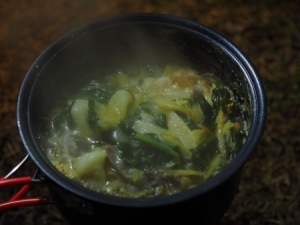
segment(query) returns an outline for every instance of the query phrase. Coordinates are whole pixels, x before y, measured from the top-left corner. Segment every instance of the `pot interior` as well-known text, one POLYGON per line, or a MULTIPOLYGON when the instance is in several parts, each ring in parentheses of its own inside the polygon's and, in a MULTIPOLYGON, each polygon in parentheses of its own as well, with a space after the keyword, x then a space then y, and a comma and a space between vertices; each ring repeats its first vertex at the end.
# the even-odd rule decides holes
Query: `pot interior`
POLYGON ((164 26, 160 24, 137 24, 123 24, 102 28, 85 33, 78 37, 74 37, 64 46, 51 56, 48 56, 49 60, 37 75, 37 78, 31 92, 30 107, 30 118, 35 118, 30 121, 32 132, 36 133, 45 116, 50 112, 61 102, 80 89, 85 84, 94 79, 99 80, 100 77, 112 74, 116 71, 155 65, 163 67, 168 64, 187 66, 203 73, 212 73, 218 77, 241 97, 247 107, 248 114, 247 117, 249 123, 251 118, 251 99, 249 96, 249 87, 245 73, 239 62, 237 62, 233 55, 221 46, 214 40, 200 33, 193 32, 186 28, 178 28, 172 25, 164 26))

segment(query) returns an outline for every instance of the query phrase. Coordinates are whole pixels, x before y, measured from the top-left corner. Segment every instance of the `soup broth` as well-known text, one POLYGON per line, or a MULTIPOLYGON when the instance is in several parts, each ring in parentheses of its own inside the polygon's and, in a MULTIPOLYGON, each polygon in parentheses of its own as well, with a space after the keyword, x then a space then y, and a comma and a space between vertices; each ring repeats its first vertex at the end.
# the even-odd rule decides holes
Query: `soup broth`
POLYGON ((56 168, 67 177, 95 191, 111 195, 131 198, 150 197, 169 195, 183 191, 196 186, 220 172, 237 154, 247 135, 247 128, 243 118, 243 106, 239 103, 231 90, 212 74, 203 74, 192 69, 168 64, 163 70, 153 65, 137 71, 118 71, 100 80, 92 80, 67 101, 52 114, 46 127, 47 132, 41 135, 42 145, 49 159, 56 168))

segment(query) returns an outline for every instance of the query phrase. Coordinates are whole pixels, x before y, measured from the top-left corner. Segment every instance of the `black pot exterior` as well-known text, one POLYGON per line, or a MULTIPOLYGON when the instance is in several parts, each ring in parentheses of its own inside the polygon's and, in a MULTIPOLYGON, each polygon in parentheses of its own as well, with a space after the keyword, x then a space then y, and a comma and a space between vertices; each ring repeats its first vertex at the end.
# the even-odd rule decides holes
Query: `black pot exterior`
POLYGON ((134 222, 142 214, 145 221, 157 221, 156 219, 163 217, 171 221, 184 221, 194 218, 204 224, 215 224, 226 211, 236 194, 242 168, 255 149, 263 132, 266 113, 264 91, 259 77, 250 62, 236 46, 219 34, 200 24, 172 16, 152 14, 135 14, 120 16, 99 20, 70 32, 55 42, 39 56, 28 72, 21 89, 18 104, 18 121, 20 133, 25 146, 32 159, 48 178, 57 184, 49 187, 52 196, 64 216, 71 222, 95 218, 100 221, 109 214, 110 219, 121 218, 134 222), (116 68, 124 68, 137 64, 165 65, 169 63, 188 65, 202 72, 214 73, 224 82, 231 87, 244 103, 247 109, 244 116, 249 127, 248 139, 233 162, 219 174, 213 177, 199 187, 171 196, 148 199, 127 199, 108 196, 91 191, 68 179, 54 168, 47 158, 40 146, 36 133, 40 131, 41 125, 48 114, 56 105, 59 99, 65 99, 79 88, 88 80, 100 72, 108 74, 116 68))
POLYGON ((150 224, 157 223, 157 221, 168 221, 168 223, 177 222, 186 222, 199 221, 199 224, 204 225, 212 225, 217 224, 229 207, 238 191, 237 190, 241 174, 239 170, 236 174, 220 185, 204 194, 199 196, 169 205, 149 207, 123 207, 106 204, 100 204, 96 202, 84 199, 76 195, 57 186, 49 186, 49 190, 53 201, 57 203, 57 207, 61 213, 70 224, 83 224, 85 223, 90 225, 99 224, 99 221, 108 221, 112 223, 123 221, 129 222, 133 224, 150 224))

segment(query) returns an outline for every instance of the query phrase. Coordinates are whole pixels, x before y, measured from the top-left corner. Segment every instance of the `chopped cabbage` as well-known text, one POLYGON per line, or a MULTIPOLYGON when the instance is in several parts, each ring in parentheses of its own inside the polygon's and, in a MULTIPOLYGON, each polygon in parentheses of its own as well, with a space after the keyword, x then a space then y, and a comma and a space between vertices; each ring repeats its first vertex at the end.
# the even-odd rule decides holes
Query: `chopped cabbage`
POLYGON ((99 119, 98 124, 101 128, 106 129, 108 129, 116 127, 119 122, 126 117, 129 108, 133 101, 132 97, 130 93, 124 90, 119 90, 112 96, 108 104, 107 105, 101 104, 96 104, 96 112, 98 115, 99 119))
POLYGON ((190 149, 196 148, 197 144, 193 134, 192 132, 181 118, 174 112, 170 112, 168 118, 168 125, 169 131, 176 135, 179 140, 181 141, 183 149, 181 149, 182 152, 184 157, 190 159, 191 155, 190 149))
POLYGON ((94 133, 93 132, 88 124, 88 100, 87 100, 77 99, 72 106, 71 111, 71 115, 74 121, 75 121, 76 127, 79 133, 83 136, 89 138, 94 137, 94 133))
POLYGON ((100 181, 103 182, 105 181, 105 173, 104 171, 105 161, 107 157, 106 151, 103 149, 98 147, 93 150, 93 151, 83 154, 78 157, 74 158, 72 162, 73 167, 76 173, 80 178, 87 177, 91 177, 95 178, 100 181))

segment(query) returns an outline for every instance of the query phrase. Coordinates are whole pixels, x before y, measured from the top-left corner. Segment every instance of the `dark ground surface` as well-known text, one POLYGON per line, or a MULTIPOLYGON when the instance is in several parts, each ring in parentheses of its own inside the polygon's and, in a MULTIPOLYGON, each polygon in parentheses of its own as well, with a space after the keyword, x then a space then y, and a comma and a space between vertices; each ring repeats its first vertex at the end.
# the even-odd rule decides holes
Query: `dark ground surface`
MULTIPOLYGON (((227 37, 240 47, 251 60, 262 77, 266 90, 268 105, 268 114, 265 132, 259 145, 250 160, 245 166, 239 192, 228 211, 220 221, 220 225, 255 225, 259 224, 278 225, 300 224, 300 94, 299 90, 300 80, 300 2, 291 0, 285 1, 266 0, 262 1, 222 0, 208 0, 204 1, 188 0, 143 1, 131 0, 122 1, 94 0, 80 0, 76 1, 66 0, 50 0, 40 1, 26 0, 22 1, 14 0, 8 1, 0 0, 0 176, 4 175, 20 161, 26 154, 21 142, 17 127, 16 116, 16 104, 19 89, 27 71, 37 56, 49 45, 63 34, 80 25, 103 17, 122 13, 141 12, 148 12, 165 13, 179 16, 199 22, 214 29, 227 37)), ((31 207, 12 210, 0 219, 0 224, 40 225, 47 224, 51 225, 60 224, 67 224, 53 205, 41 207, 31 207)), ((48 196, 47 188, 39 186, 34 188, 27 196, 48 196)), ((30 175, 35 169, 33 162, 29 161, 17 175, 30 175)), ((6 189, 0 191, 0 202, 6 200, 10 191, 6 189)))

